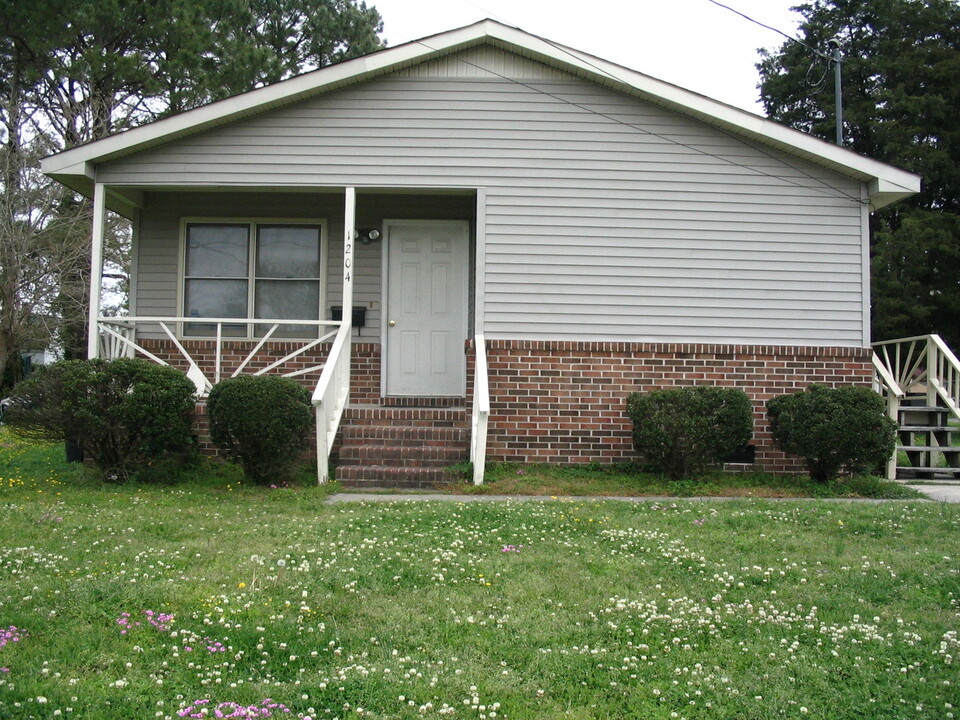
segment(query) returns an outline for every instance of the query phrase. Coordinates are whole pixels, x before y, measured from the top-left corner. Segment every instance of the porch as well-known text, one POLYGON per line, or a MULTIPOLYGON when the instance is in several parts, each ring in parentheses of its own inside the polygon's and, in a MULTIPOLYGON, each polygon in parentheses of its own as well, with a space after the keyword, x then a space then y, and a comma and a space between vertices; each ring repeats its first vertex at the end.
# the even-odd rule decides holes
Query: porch
MULTIPOLYGON (((194 384, 201 401, 219 380, 243 374, 276 374, 297 379, 311 390, 317 419, 316 448, 318 480, 326 483, 334 442, 344 417, 387 404, 429 404, 441 400, 465 409, 468 389, 465 342, 474 331, 477 218, 478 196, 473 190, 409 191, 334 189, 312 192, 251 193, 227 188, 211 188, 202 194, 148 190, 123 195, 140 203, 134 212, 136 261, 129 317, 104 317, 90 310, 88 356, 93 357, 137 356, 182 369, 194 384)), ((94 275, 91 279, 91 308, 98 308, 106 197, 118 190, 98 184, 95 191, 94 275)))

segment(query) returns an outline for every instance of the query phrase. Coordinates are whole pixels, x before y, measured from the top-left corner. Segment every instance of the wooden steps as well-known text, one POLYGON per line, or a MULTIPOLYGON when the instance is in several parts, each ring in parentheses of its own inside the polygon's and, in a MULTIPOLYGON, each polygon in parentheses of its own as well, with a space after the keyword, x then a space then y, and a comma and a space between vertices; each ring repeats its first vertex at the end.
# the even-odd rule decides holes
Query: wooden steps
POLYGON ((957 429, 949 424, 950 413, 946 407, 928 404, 925 396, 913 395, 906 398, 900 406, 896 474, 897 479, 934 480, 960 480, 960 447, 955 446, 953 436, 957 429), (906 463, 900 464, 905 457, 906 463))
POLYGON ((408 398, 404 403, 388 406, 349 406, 342 419, 335 477, 343 486, 357 488, 393 488, 426 489, 461 481, 464 474, 450 468, 469 460, 470 429, 469 420, 464 406, 449 403, 423 402, 424 408, 408 398))

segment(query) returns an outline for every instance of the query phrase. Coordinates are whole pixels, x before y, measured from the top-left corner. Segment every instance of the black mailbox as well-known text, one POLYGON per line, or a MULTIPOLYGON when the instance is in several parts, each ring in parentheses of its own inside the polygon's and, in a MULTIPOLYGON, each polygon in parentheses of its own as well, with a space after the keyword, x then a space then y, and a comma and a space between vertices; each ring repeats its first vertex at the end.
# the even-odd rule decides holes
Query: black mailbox
MULTIPOLYGON (((352 310, 352 326, 359 328, 365 327, 366 310, 366 306, 354 306, 352 310)), ((335 305, 331 307, 331 319, 334 321, 342 321, 343 315, 343 307, 339 305, 335 305)))

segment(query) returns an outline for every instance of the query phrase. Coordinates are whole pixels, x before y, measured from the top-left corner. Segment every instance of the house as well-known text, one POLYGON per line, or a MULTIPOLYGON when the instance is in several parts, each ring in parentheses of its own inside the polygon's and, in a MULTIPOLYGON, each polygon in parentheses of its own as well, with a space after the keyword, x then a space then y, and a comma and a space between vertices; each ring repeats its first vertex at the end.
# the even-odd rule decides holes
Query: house
POLYGON ((634 457, 624 399, 630 391, 707 382, 742 387, 756 405, 755 463, 773 471, 797 467, 772 446, 763 405, 770 397, 814 383, 870 383, 869 212, 918 192, 920 178, 719 102, 494 21, 487 20, 289 79, 58 154, 43 161, 43 172, 95 201, 93 307, 97 306, 104 208, 134 221, 130 318, 91 317, 91 355, 135 353, 184 368, 202 394, 220 378, 242 372, 277 372, 302 378, 315 392, 319 473, 325 479, 331 448, 339 444, 338 478, 354 483, 429 484, 445 477, 443 467, 470 457, 480 480, 483 461, 611 462, 634 457))

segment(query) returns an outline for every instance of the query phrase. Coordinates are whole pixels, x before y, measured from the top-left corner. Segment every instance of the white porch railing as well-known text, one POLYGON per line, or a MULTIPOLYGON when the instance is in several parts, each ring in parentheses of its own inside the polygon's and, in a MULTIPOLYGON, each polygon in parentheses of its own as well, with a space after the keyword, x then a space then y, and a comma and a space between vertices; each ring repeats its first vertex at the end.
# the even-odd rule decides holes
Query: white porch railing
POLYGON ((473 481, 475 485, 482 485, 484 477, 487 430, 490 408, 489 385, 484 335, 478 334, 475 339, 475 363, 470 458, 473 468, 473 481))
MULTIPOLYGON (((947 409, 954 418, 960 418, 960 361, 938 335, 932 334, 874 343, 874 365, 878 377, 874 387, 882 386, 888 400, 888 410, 896 421, 900 408, 900 400, 907 395, 925 395, 927 406, 939 406, 947 409)), ((888 466, 888 476, 893 477, 890 473, 895 471, 895 457, 888 466)))
MULTIPOLYGON (((123 319, 112 319, 116 321, 109 323, 111 331, 107 331, 102 321, 99 326, 100 330, 98 344, 99 349, 98 357, 109 359, 128 358, 134 357, 135 351, 135 327, 133 323, 128 323, 123 319)), ((100 321, 107 320, 101 317, 100 321)))
MULTIPOLYGON (((257 319, 255 322, 248 318, 142 317, 98 317, 100 335, 99 348, 101 357, 112 359, 123 357, 133 357, 137 352, 162 366, 171 364, 144 347, 137 341, 136 330, 138 326, 151 325, 162 330, 184 358, 188 366, 187 376, 195 385, 198 397, 204 397, 223 376, 223 341, 236 341, 246 339, 222 334, 224 326, 251 325, 269 326, 268 330, 244 359, 233 371, 230 377, 236 377, 245 369, 265 344, 281 326, 314 326, 319 329, 332 328, 326 332, 319 331, 318 337, 306 338, 277 338, 278 341, 303 344, 282 358, 252 372, 253 375, 262 375, 270 372, 318 345, 333 338, 341 322, 335 321, 257 319), (215 326, 215 353, 211 379, 202 369, 171 328, 181 323, 198 323, 215 326)), ((284 377, 293 377, 323 370, 326 363, 320 363, 312 366, 280 374, 284 377)), ((206 336, 196 340, 210 340, 206 336)))
POLYGON ((349 388, 351 357, 351 325, 345 322, 338 331, 312 399, 316 415, 316 430, 318 483, 323 484, 329 481, 329 456, 349 394, 349 388))

